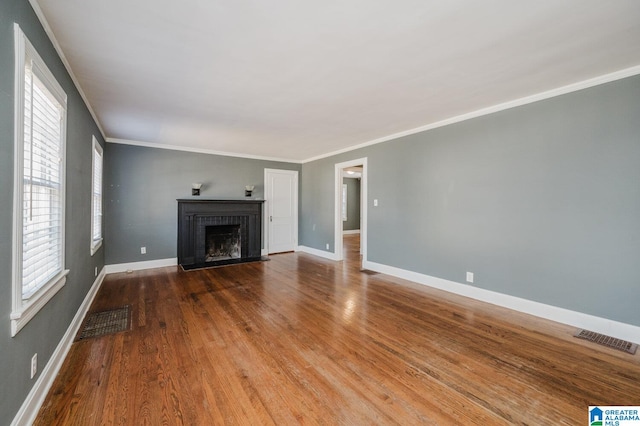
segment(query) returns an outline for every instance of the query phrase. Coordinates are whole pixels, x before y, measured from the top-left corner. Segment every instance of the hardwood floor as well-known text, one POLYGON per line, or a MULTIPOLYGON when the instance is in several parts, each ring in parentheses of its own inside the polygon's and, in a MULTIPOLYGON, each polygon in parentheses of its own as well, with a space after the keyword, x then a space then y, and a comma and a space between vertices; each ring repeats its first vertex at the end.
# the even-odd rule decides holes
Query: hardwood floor
POLYGON ((640 405, 640 353, 629 355, 572 338, 573 328, 379 274, 370 275, 359 271, 358 235, 345 239, 347 260, 335 263, 301 253, 274 255, 272 261, 185 272, 173 267, 107 276, 91 309, 97 311, 131 304, 133 316, 132 331, 75 342, 36 420, 36 425, 161 424, 211 425, 216 424, 444 424, 588 424, 588 405, 640 405))

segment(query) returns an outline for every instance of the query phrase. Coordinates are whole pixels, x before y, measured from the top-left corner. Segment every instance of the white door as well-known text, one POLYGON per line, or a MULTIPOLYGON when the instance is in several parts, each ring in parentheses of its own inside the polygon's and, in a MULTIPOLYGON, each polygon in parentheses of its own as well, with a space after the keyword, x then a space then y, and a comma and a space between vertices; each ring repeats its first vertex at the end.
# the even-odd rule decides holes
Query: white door
POLYGON ((267 212, 267 223, 268 253, 275 253, 291 251, 295 250, 297 243, 298 172, 287 170, 265 169, 265 193, 267 212))

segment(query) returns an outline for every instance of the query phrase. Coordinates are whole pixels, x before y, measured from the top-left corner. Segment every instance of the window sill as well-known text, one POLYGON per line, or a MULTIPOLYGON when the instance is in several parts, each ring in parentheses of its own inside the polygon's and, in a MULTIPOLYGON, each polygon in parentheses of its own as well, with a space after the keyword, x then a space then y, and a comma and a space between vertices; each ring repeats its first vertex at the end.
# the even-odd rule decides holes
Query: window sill
POLYGON ((92 244, 90 248, 90 255, 92 256, 99 250, 102 245, 103 238, 102 240, 102 238, 97 241, 98 242, 92 243, 92 244))
POLYGON ((10 316, 11 322, 11 336, 14 337, 44 306, 65 284, 69 270, 63 270, 50 281, 40 289, 31 298, 22 301, 22 306, 18 309, 12 311, 10 316))

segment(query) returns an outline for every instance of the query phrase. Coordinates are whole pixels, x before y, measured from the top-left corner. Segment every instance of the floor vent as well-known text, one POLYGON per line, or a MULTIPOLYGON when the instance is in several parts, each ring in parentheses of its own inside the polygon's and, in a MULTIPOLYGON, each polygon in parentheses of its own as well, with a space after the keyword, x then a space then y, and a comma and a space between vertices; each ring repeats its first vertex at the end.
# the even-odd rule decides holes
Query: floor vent
POLYGON ((575 337, 587 340, 607 347, 626 352, 631 354, 635 354, 637 348, 636 344, 609 336, 594 332, 580 329, 574 334, 574 338, 575 337))
POLYGON ((129 304, 122 307, 100 312, 96 312, 88 314, 84 322, 81 332, 76 340, 80 340, 130 330, 131 326, 130 309, 129 304))

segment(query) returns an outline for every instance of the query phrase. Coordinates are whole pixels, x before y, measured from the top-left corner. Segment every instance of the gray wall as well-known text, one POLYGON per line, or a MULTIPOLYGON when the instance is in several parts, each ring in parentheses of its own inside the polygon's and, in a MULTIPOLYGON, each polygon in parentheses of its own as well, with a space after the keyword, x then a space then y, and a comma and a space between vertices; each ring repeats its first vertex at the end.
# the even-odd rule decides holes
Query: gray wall
POLYGON ((201 197, 244 198, 245 185, 255 185, 253 197, 264 198, 264 168, 301 170, 300 164, 240 158, 107 143, 105 154, 105 259, 107 264, 114 264, 172 258, 177 257, 177 198, 191 197, 191 183, 202 182, 201 197), (143 256, 139 249, 144 246, 148 252, 143 256))
POLYGON ((343 178, 343 184, 347 184, 347 221, 343 221, 343 230, 347 231, 350 230, 360 230, 360 179, 354 178, 343 178))
POLYGON ((99 250, 94 256, 90 257, 91 176, 92 134, 104 143, 95 124, 27 0, 1 0, 0 5, 0 281, 0 420, 0 425, 6 425, 11 422, 38 377, 30 380, 30 359, 34 353, 38 353, 38 369, 40 374, 73 318, 94 280, 94 266, 101 270, 104 264, 103 250, 99 250), (68 95, 67 141, 66 242, 66 267, 70 270, 65 287, 12 339, 10 335, 12 248, 14 125, 14 45, 13 22, 18 23, 68 95))
POLYGON ((342 161, 335 158, 344 158, 349 159, 353 158, 350 152, 349 157, 339 156, 303 164, 301 176, 301 194, 300 199, 301 203, 299 211, 299 245, 314 248, 320 250, 334 252, 334 212, 335 196, 334 192, 335 182, 334 164, 342 161), (329 244, 329 249, 325 249, 325 244, 329 244))
POLYGON ((465 271, 475 272, 475 286, 523 298, 640 326, 640 201, 640 75, 610 83, 312 162, 303 165, 302 219, 300 223, 300 244, 322 250, 327 242, 333 247, 333 171, 336 163, 368 156, 368 259, 372 261, 457 282, 465 282, 465 271), (373 207, 373 199, 379 199, 379 207, 373 207))

